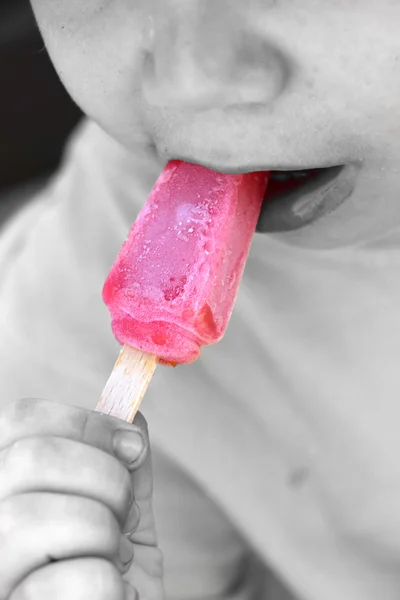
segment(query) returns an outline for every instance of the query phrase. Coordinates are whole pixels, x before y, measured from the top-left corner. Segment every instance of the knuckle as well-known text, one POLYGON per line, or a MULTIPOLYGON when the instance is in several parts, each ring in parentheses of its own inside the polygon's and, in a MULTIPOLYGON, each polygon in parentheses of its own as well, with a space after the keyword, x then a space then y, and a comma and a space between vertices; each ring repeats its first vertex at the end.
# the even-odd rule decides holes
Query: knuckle
POLYGON ((95 579, 98 589, 100 589, 105 599, 118 597, 118 593, 121 593, 123 584, 121 575, 115 566, 111 562, 104 560, 97 560, 94 567, 93 578, 95 579))
POLYGON ((6 418, 12 422, 19 423, 23 421, 29 420, 39 413, 48 405, 49 401, 43 399, 27 398, 23 398, 14 401, 4 407, 4 413, 6 418))
POLYGON ((8 498, 0 503, 0 548, 7 548, 7 541, 19 535, 19 534, 24 527, 28 507, 21 496, 8 498))
POLYGON ((118 487, 120 499, 120 505, 123 512, 125 512, 128 510, 134 499, 133 488, 131 478, 128 470, 122 467, 121 472, 121 479, 120 484, 118 487))
POLYGON ((41 399, 22 398, 5 405, 0 411, 0 442, 7 446, 7 440, 12 439, 16 431, 18 431, 24 428, 29 429, 34 429, 35 423, 44 421, 46 412, 48 409, 49 401, 41 399))
POLYGON ((100 533, 102 531, 108 540, 118 540, 120 536, 120 526, 116 517, 112 511, 106 506, 96 501, 88 500, 86 503, 86 519, 85 517, 86 524, 91 524, 100 533))
POLYGON ((45 468, 51 457, 57 449, 57 443, 55 439, 48 437, 31 437, 18 440, 9 447, 5 459, 5 470, 11 474, 16 473, 29 473, 32 477, 32 473, 38 470, 42 471, 45 468))
POLYGON ((108 600, 112 598, 116 600, 124 599, 123 590, 124 585, 121 576, 111 563, 102 559, 78 559, 59 562, 34 572, 23 581, 17 589, 16 598, 20 600, 40 600, 57 598, 64 600, 75 598, 96 598, 96 600, 108 600))

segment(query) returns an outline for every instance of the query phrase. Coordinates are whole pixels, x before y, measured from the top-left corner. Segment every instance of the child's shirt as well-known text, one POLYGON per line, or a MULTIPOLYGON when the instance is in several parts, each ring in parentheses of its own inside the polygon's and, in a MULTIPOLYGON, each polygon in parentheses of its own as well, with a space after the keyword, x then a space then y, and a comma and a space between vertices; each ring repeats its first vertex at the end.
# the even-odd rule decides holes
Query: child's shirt
MULTIPOLYGON (((360 565, 356 556, 340 544, 328 516, 322 513, 312 485, 313 448, 309 443, 309 422, 300 409, 302 397, 313 397, 316 404, 344 403, 354 395, 370 398, 400 391, 400 371, 397 358, 400 354, 400 230, 363 247, 328 251, 308 251, 289 246, 260 233, 255 235, 231 322, 222 342, 203 349, 201 358, 192 365, 158 369, 141 409, 149 422, 152 445, 186 472, 234 525, 246 545, 271 566, 306 600, 368 600, 379 596, 379 582, 360 565)), ((25 396, 41 396, 93 409, 120 350, 111 332, 109 314, 101 299, 102 284, 132 224, 162 168, 143 155, 131 156, 90 121, 84 121, 76 130, 67 147, 62 168, 28 206, 14 216, 0 232, 0 377, 3 403, 25 396)), ((251 598, 251 586, 236 596, 221 591, 220 597, 251 598)))

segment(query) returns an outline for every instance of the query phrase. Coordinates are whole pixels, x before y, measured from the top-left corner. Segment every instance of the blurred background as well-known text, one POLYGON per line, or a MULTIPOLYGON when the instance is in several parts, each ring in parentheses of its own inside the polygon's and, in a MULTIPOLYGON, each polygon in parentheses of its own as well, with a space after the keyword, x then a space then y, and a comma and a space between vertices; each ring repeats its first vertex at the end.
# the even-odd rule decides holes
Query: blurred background
POLYGON ((5 211, 4 205, 13 190, 21 188, 28 182, 45 177, 58 167, 65 139, 81 117, 81 113, 65 91, 49 59, 31 9, 29 0, 0 0, 0 214, 5 211))

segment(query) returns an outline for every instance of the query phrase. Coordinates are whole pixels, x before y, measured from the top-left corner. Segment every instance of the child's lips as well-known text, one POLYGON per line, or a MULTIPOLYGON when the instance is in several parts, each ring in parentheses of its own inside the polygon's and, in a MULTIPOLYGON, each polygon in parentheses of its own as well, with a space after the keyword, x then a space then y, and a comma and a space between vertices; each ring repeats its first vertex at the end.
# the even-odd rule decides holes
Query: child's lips
POLYGON ((351 196, 355 188, 362 162, 356 161, 351 163, 325 167, 296 168, 284 169, 280 165, 268 166, 264 165, 230 166, 219 164, 213 161, 200 160, 192 156, 178 154, 174 158, 200 164, 205 167, 222 173, 239 174, 258 171, 270 172, 270 176, 257 228, 258 232, 274 233, 295 231, 313 223, 333 212, 351 196), (286 174, 290 174, 289 182, 286 174))
POLYGON ((287 184, 285 189, 281 191, 273 181, 268 186, 257 229, 262 232, 284 232, 299 229, 331 213, 339 206, 350 197, 355 187, 360 165, 356 164, 348 164, 310 171, 310 176, 305 177, 301 182, 293 185, 287 184))

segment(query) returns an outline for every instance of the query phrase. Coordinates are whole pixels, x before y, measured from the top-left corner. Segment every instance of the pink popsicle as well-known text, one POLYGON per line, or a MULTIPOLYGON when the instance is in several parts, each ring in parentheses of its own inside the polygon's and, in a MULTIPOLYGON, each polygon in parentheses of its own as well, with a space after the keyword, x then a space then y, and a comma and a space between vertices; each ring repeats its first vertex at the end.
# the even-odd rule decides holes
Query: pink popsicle
POLYGON ((181 161, 170 161, 162 172, 132 228, 104 284, 103 298, 111 314, 113 332, 119 342, 155 355, 166 363, 191 363, 199 357, 201 346, 215 343, 223 337, 232 311, 268 181, 268 172, 262 172, 234 175, 221 174, 201 166, 181 161))

